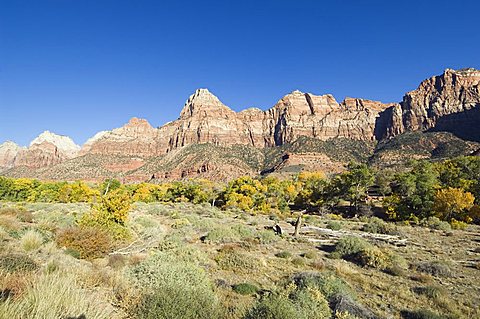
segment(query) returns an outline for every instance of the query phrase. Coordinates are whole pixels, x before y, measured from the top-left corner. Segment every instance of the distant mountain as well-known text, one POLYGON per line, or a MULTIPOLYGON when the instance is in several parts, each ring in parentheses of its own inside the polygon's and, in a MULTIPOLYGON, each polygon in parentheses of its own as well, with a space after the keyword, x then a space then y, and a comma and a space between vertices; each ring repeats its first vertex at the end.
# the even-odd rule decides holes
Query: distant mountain
POLYGON ((86 179, 97 180, 113 176, 134 181, 156 178, 174 179, 201 176, 220 179, 246 174, 254 175, 267 172, 294 172, 304 169, 319 169, 332 172, 342 169, 342 165, 351 160, 368 161, 376 165, 396 165, 406 153, 412 158, 440 158, 454 154, 467 155, 480 148, 476 142, 480 142, 480 71, 473 69, 447 70, 442 74, 423 81, 417 89, 406 94, 401 103, 384 103, 363 99, 347 98, 339 104, 332 95, 316 95, 295 91, 283 97, 271 108, 265 111, 255 108, 235 112, 206 89, 199 89, 187 99, 178 119, 155 129, 144 119, 133 118, 121 128, 97 133, 80 148, 69 138, 46 131, 35 139, 27 149, 10 142, 0 145, 0 170, 7 176, 29 176, 47 179, 86 179))

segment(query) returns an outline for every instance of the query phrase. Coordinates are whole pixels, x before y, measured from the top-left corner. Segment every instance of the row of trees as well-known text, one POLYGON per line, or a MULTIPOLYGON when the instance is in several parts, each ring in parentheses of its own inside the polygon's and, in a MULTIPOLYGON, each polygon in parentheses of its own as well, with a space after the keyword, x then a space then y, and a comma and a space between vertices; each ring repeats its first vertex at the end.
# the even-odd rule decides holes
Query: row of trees
POLYGON ((88 202, 97 203, 107 194, 113 192, 127 196, 133 201, 152 202, 175 202, 210 203, 215 206, 226 208, 236 208, 246 211, 268 213, 288 213, 292 208, 313 211, 331 211, 340 207, 347 207, 351 212, 358 213, 370 205, 383 206, 386 217, 392 220, 413 220, 435 216, 448 221, 455 220, 467 222, 478 222, 480 213, 480 157, 460 157, 455 159, 434 163, 423 161, 412 163, 409 170, 402 172, 396 172, 389 170, 373 170, 365 164, 350 163, 345 172, 327 178, 322 172, 302 172, 290 179, 241 177, 224 184, 201 179, 158 184, 146 183, 122 185, 118 180, 107 180, 100 184, 91 184, 79 181, 73 183, 61 182, 42 182, 32 179, 13 179, 0 177, 0 199, 11 201, 50 202, 88 202))

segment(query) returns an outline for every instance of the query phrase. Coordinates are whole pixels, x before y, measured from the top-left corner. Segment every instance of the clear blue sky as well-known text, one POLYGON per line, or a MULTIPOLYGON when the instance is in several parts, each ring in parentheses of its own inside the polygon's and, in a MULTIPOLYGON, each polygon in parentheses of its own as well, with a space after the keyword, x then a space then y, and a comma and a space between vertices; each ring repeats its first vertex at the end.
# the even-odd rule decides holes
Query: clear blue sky
POLYGON ((196 88, 207 87, 226 104, 237 111, 254 105, 266 110, 287 93, 295 89, 318 94, 332 93, 340 101, 346 96, 360 97, 384 101, 400 101, 405 92, 416 88, 422 79, 441 73, 445 68, 480 67, 479 1, 330 1, 308 0, 284 1, 241 0, 236 1, 58 0, 0 0, 0 142, 11 140, 24 145, 45 129, 72 137, 79 145, 98 131, 121 126, 132 116, 147 118, 154 127, 176 119, 186 99, 196 88))

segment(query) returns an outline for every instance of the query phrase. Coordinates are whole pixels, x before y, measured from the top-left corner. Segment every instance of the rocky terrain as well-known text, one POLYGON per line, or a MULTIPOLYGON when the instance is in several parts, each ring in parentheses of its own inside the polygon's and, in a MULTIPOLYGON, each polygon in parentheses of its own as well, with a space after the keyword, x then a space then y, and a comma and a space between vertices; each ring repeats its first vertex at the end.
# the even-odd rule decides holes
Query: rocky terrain
POLYGON ((271 108, 264 111, 253 107, 236 113, 206 89, 200 89, 188 98, 177 120, 154 129, 145 119, 132 118, 125 126, 109 131, 99 132, 80 148, 70 138, 45 131, 33 141, 28 148, 21 147, 12 142, 6 142, 0 146, 0 171, 9 176, 30 176, 45 179, 71 178, 78 179, 98 179, 114 176, 129 180, 145 180, 153 177, 172 179, 205 176, 222 179, 243 174, 255 175, 263 171, 293 171, 305 168, 338 171, 347 160, 372 160, 376 163, 396 164, 403 143, 410 143, 411 139, 401 137, 407 132, 418 132, 415 148, 420 150, 412 158, 425 158, 447 156, 451 154, 467 155, 479 149, 480 131, 477 126, 480 119, 480 71, 473 69, 452 70, 448 68, 443 74, 423 81, 416 90, 406 93, 401 103, 384 103, 363 99, 347 98, 339 104, 332 95, 316 95, 295 91, 283 97, 271 108), (366 153, 359 158, 354 154, 348 156, 331 146, 336 143, 345 144, 344 140, 349 140, 351 152, 363 147, 366 153), (257 164, 248 163, 252 160, 240 154, 247 149, 257 164), (312 140, 324 142, 319 151, 313 148, 312 140), (298 147, 304 142, 310 147, 298 147), (193 147, 205 143, 203 148, 193 147), (451 132, 446 134, 433 132, 451 132))

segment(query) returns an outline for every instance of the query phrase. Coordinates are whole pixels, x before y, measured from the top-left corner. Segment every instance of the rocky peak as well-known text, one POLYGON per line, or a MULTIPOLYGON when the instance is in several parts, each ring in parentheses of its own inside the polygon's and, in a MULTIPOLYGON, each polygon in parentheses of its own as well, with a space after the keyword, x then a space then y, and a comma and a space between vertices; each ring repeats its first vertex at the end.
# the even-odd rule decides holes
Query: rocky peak
POLYGON ((0 144, 0 170, 13 167, 15 158, 20 150, 24 149, 12 141, 7 141, 2 144, 0 144))
POLYGON ((214 95, 207 89, 204 89, 197 89, 194 94, 191 95, 186 102, 180 114, 180 119, 183 119, 197 115, 200 113, 204 114, 208 112, 234 112, 225 105, 214 95))
POLYGON ((49 143, 53 145, 59 149, 62 152, 69 156, 73 156, 80 150, 80 146, 74 143, 74 141, 69 137, 56 134, 51 132, 47 130, 42 133, 37 137, 30 143, 30 148, 36 145, 40 145, 45 143, 49 143))

